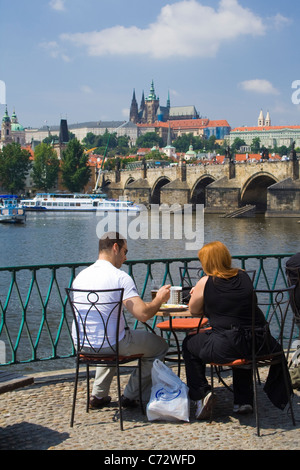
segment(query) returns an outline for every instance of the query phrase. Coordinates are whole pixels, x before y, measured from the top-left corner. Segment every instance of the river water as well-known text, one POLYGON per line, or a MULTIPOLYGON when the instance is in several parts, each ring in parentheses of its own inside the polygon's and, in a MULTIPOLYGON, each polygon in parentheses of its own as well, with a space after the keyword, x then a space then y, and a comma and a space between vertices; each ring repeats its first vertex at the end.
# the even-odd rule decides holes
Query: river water
MULTIPOLYGON (((22 225, 0 224, 0 266, 20 266, 37 264, 66 263, 93 261, 97 257, 99 225, 101 218, 95 213, 51 213, 28 213, 26 224, 22 225)), ((204 229, 203 239, 205 243, 215 240, 219 240, 226 244, 232 255, 257 254, 293 253, 300 250, 300 224, 297 218, 268 218, 260 217, 244 219, 236 219, 222 218, 216 215, 206 215, 200 229, 204 229)), ((185 249, 190 241, 184 238, 184 232, 175 239, 173 223, 174 218, 171 214, 170 239, 166 238, 154 239, 142 239, 137 232, 134 239, 128 237, 128 259, 147 259, 158 258, 195 257, 200 246, 190 250, 185 249)), ((151 225, 150 214, 148 227, 150 235, 151 225)), ((131 216, 128 220, 128 226, 133 223, 131 216)))
MULTIPOLYGON (((200 221, 195 214, 182 218, 183 224, 172 214, 169 219, 160 217, 159 221, 152 217, 149 212, 141 216, 128 218, 127 223, 128 245, 128 260, 195 257, 203 242, 219 240, 226 244, 232 255, 294 253, 300 250, 299 232, 300 226, 298 219, 292 218, 277 218, 267 219, 260 217, 245 219, 232 219, 222 218, 217 215, 206 215, 200 221), (195 240, 191 250, 186 248, 191 240, 186 240, 185 233, 194 235, 195 240), (171 231, 168 237, 168 227, 171 231), (188 225, 189 231, 184 230, 188 225)), ((98 236, 104 227, 104 218, 95 213, 27 213, 26 225, 0 224, 0 267, 92 262, 97 258, 98 244, 98 236)), ((37 369, 51 369, 73 367, 73 358, 61 361, 43 361, 43 365, 33 363, 26 366, 27 373, 37 369)), ((0 277, 0 301, 4 302, 7 290, 0 277)), ((57 308, 53 307, 53 324, 57 321, 57 308)), ((38 329, 41 313, 36 322, 38 329)), ((49 307, 49 319, 51 319, 51 308, 49 307)), ((12 329, 15 321, 12 317, 12 329)))

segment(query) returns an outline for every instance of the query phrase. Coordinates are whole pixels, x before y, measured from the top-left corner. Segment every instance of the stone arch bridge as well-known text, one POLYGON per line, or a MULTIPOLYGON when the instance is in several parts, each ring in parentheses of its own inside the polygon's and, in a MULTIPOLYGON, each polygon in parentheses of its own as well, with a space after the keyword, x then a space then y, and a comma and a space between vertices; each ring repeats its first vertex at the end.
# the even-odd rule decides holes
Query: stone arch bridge
POLYGON ((187 165, 181 161, 178 166, 159 168, 127 170, 117 170, 103 173, 102 177, 101 186, 108 196, 116 199, 123 196, 139 204, 166 204, 170 206, 176 203, 181 205, 188 204, 204 204, 206 213, 216 213, 228 215, 236 211, 237 216, 248 216, 256 212, 265 214, 270 217, 300 217, 300 193, 299 160, 289 161, 270 161, 238 163, 227 161, 223 164, 213 164, 187 165))

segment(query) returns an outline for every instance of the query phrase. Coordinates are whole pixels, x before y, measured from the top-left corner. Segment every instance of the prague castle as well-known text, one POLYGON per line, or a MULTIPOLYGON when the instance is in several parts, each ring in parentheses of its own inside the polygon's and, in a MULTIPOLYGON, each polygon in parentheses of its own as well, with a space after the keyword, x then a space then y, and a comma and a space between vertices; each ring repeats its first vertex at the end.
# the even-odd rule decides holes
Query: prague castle
POLYGON ((136 124, 152 124, 155 122, 165 122, 171 120, 199 119, 199 115, 194 106, 171 107, 169 93, 166 105, 161 107, 159 97, 155 95, 154 83, 152 81, 149 95, 145 99, 143 91, 140 107, 138 106, 134 89, 130 110, 129 120, 136 124))

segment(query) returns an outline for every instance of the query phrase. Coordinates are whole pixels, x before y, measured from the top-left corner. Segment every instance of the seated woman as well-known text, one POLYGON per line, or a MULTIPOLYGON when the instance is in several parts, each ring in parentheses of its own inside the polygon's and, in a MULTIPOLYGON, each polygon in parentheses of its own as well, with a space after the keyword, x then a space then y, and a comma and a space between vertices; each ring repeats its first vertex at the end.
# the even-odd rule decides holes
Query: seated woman
MULTIPOLYGON (((231 266, 231 256, 226 246, 217 240, 203 246, 198 255, 200 261, 206 276, 201 278, 191 292, 189 308, 192 313, 203 313, 209 318, 211 329, 185 337, 183 344, 183 357, 185 362, 187 382, 189 389, 190 398, 196 402, 196 419, 209 419, 215 397, 212 395, 211 388, 205 376, 206 363, 214 363, 224 364, 240 358, 251 358, 251 335, 253 283, 245 271, 231 266)), ((253 391, 251 369, 239 368, 233 368, 234 412, 243 413, 253 412, 253 391)), ((268 378, 264 389, 273 403, 282 409, 288 401, 283 384, 281 371, 274 365, 270 369, 268 378)), ((261 353, 267 353, 262 349, 267 335, 269 345, 272 351, 280 351, 281 347, 269 332, 266 320, 261 310, 256 305, 255 324, 257 341, 262 348, 261 353)))

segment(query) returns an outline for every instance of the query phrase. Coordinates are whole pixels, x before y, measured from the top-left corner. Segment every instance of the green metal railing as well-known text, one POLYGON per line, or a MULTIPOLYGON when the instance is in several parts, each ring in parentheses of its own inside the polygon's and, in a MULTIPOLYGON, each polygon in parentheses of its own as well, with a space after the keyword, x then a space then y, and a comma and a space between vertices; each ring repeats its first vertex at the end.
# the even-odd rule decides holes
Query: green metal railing
MULTIPOLYGON (((74 356, 74 348, 71 333, 72 318, 65 291, 65 287, 70 287, 77 273, 92 263, 77 263, 7 267, 0 268, 0 365, 17 364, 55 359, 69 358, 74 356), (2 355, 5 348, 5 357, 2 355)), ((134 260, 126 261, 124 268, 134 279, 141 296, 145 301, 150 300, 151 292, 151 282, 153 278, 158 279, 161 285, 168 283, 180 286, 179 267, 197 266, 199 262, 197 258, 173 258, 168 259, 134 260)), ((270 255, 255 255, 233 256, 234 265, 246 269, 256 269, 256 275, 254 284, 256 288, 267 289, 288 286, 285 274, 285 262, 292 254, 270 255)), ((145 327, 137 322, 133 322, 128 314, 127 319, 132 328, 145 327)), ((151 326, 155 327, 155 319, 151 326)))

